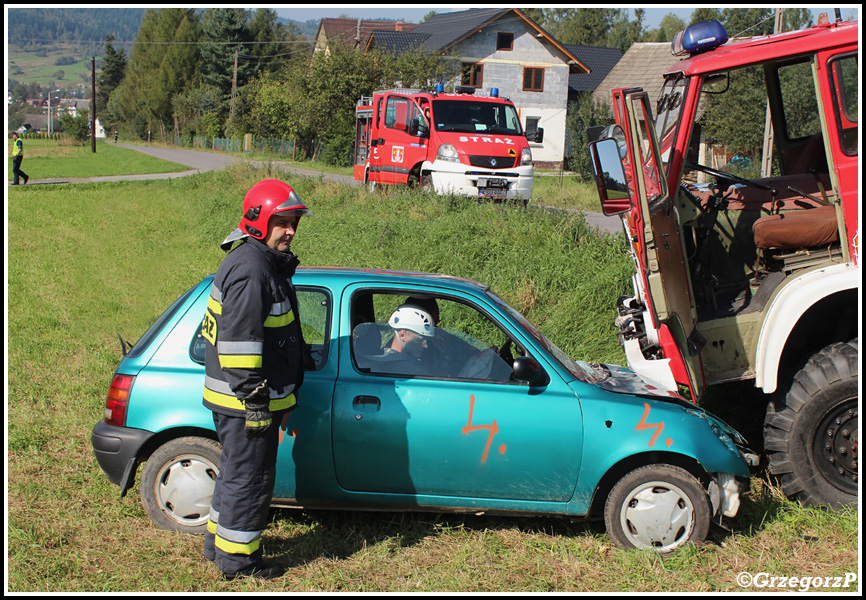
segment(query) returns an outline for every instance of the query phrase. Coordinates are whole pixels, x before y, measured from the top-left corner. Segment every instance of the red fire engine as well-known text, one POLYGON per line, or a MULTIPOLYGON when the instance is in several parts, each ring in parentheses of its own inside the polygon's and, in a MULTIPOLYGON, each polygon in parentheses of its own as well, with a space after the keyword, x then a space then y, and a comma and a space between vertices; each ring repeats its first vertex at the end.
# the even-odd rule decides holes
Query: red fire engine
POLYGON ((532 191, 534 170, 529 141, 541 143, 544 129, 524 133, 517 110, 512 102, 499 96, 496 87, 487 95, 476 94, 472 86, 460 86, 452 93, 445 93, 439 84, 433 92, 397 89, 375 92, 372 97, 362 97, 357 105, 354 174, 355 180, 364 181, 372 190, 377 184, 408 185, 417 184, 441 194, 452 193, 474 197, 528 201, 532 191))

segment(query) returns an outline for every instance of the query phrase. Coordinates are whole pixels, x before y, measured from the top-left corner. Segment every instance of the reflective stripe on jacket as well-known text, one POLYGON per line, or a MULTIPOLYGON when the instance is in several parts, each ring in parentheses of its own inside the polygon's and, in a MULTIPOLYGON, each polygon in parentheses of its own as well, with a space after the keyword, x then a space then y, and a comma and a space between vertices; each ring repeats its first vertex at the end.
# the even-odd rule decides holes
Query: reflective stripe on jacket
POLYGON ((202 325, 202 334, 206 341, 206 376, 203 396, 204 404, 213 411, 232 416, 243 416, 245 411, 242 400, 266 380, 269 390, 271 412, 277 412, 289 409, 296 403, 295 393, 303 379, 302 355, 304 344, 296 309, 297 301, 291 278, 298 263, 295 255, 279 253, 256 240, 246 240, 226 257, 215 275, 202 325))

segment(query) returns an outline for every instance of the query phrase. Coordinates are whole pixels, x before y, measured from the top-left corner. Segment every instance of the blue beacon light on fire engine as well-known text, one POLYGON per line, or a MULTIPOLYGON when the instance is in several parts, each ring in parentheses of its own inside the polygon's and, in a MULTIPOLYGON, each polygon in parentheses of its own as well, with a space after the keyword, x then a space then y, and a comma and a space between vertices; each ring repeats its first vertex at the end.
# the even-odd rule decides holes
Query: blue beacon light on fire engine
POLYGON ((675 56, 692 55, 719 47, 728 41, 728 35, 723 25, 719 21, 711 20, 697 23, 676 34, 671 44, 671 53, 675 56))

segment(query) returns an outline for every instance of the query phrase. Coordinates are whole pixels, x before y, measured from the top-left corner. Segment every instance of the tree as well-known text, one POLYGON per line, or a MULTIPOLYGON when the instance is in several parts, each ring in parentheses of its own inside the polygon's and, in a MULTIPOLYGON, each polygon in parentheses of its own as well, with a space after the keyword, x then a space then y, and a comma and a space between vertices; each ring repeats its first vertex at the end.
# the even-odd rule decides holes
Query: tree
MULTIPOLYGON (((202 78, 204 83, 220 90, 224 100, 228 101, 231 95, 235 73, 235 54, 247 56, 244 43, 253 42, 247 22, 248 10, 241 8, 207 8, 202 15, 202 26, 205 32, 204 38, 207 43, 202 46, 202 78)), ((245 58, 237 62, 237 86, 244 86, 255 72, 255 66, 245 58)))
POLYGON ((144 15, 124 78, 109 99, 108 111, 118 119, 122 126, 142 138, 146 137, 149 131, 158 132, 164 137, 168 136, 172 127, 172 99, 190 86, 198 85, 200 60, 198 46, 194 43, 200 39, 200 27, 195 9, 172 8, 168 9, 150 9, 144 15))
POLYGON ((543 13, 543 27, 556 39, 562 43, 588 45, 605 45, 607 32, 612 29, 619 15, 618 9, 583 8, 544 8, 543 13))
POLYGON ((105 40, 104 54, 101 63, 100 75, 97 79, 97 85, 96 106, 98 115, 106 115, 106 109, 110 95, 122 81, 125 74, 127 59, 124 50, 116 51, 113 46, 114 36, 108 33, 105 40))
POLYGON ((70 113, 64 113, 59 116, 59 119, 62 131, 69 137, 73 139, 77 144, 82 145, 87 141, 91 133, 91 126, 89 120, 88 111, 82 111, 77 117, 73 117, 70 113))
POLYGON ((680 17, 673 13, 667 13, 660 22, 658 28, 648 33, 647 37, 649 41, 660 43, 661 42, 671 42, 676 34, 686 28, 685 22, 680 17))

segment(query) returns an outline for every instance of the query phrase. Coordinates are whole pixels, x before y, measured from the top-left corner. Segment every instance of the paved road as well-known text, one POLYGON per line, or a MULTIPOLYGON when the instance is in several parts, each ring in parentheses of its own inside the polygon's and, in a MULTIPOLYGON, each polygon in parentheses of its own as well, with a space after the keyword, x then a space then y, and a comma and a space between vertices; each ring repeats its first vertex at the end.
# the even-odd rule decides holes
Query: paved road
MULTIPOLYGON (((191 167, 189 171, 140 175, 127 175, 79 178, 31 179, 28 184, 54 184, 138 180, 170 179, 215 170, 221 170, 234 163, 249 163, 257 165, 274 165, 289 173, 313 177, 321 177, 325 180, 354 186, 360 183, 350 176, 338 175, 294 167, 278 161, 254 161, 240 157, 201 151, 176 148, 171 148, 117 144, 117 146, 133 150, 158 158, 191 167)), ((588 223, 604 231, 617 234, 623 231, 619 217, 607 217, 599 213, 584 213, 588 223)))

